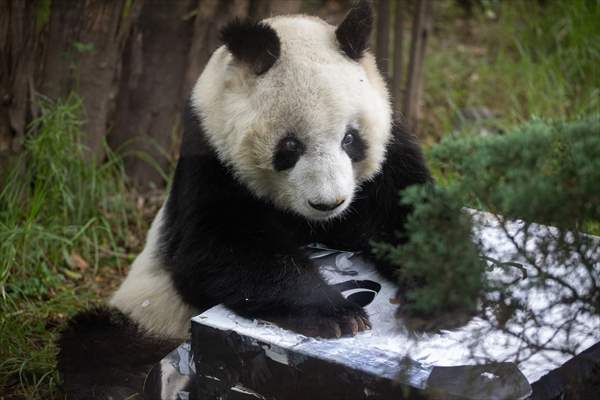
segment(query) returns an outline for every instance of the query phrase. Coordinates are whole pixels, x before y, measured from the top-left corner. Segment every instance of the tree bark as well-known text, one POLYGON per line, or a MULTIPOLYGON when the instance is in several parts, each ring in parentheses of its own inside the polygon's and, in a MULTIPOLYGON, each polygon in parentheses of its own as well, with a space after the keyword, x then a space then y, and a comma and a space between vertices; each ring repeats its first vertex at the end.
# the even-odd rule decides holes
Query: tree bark
POLYGON ((27 122, 30 118, 31 110, 30 105, 34 88, 34 74, 36 70, 36 60, 39 52, 38 29, 43 28, 41 20, 37 26, 35 17, 38 3, 17 0, 0 2, 0 145, 0 164, 3 159, 20 150, 24 136, 27 122))
POLYGON ((412 131, 417 131, 419 116, 419 107, 421 99, 423 74, 423 64, 427 39, 431 28, 431 22, 432 4, 431 0, 418 0, 416 5, 411 37, 411 45, 406 88, 403 105, 403 112, 408 126, 412 131))
POLYGON ((403 54, 404 48, 404 38, 403 31, 404 27, 403 14, 404 1, 400 0, 396 0, 394 22, 395 20, 394 31, 394 50, 393 75, 391 91, 394 103, 394 110, 396 114, 400 114, 402 109, 402 101, 404 93, 404 85, 403 66, 404 58, 403 54))
POLYGON ((193 34, 193 14, 196 4, 195 0, 184 0, 172 2, 165 2, 161 0, 147 0, 141 11, 138 22, 128 42, 123 61, 123 68, 119 84, 114 123, 109 136, 109 142, 112 148, 118 149, 125 157, 125 167, 130 177, 136 186, 146 189, 163 185, 167 174, 173 148, 176 125, 184 102, 182 94, 188 61, 188 52, 193 34))
POLYGON ((101 157, 103 152, 102 141, 105 135, 111 101, 114 96, 115 80, 120 64, 120 59, 126 38, 143 2, 139 0, 128 6, 125 0, 106 1, 100 0, 86 0, 73 2, 63 1, 46 2, 13 0, 1 2, 0 23, 0 43, 2 56, 1 99, 3 107, 0 113, 0 153, 19 151, 28 123, 36 114, 36 94, 41 94, 52 99, 64 97, 74 90, 82 97, 85 114, 83 143, 90 149, 90 155, 101 157))
POLYGON ((133 2, 131 7, 126 7, 127 1, 86 0, 73 2, 69 1, 53 1, 50 15, 49 30, 47 37, 48 50, 45 57, 40 89, 41 93, 51 98, 62 98, 75 89, 82 99, 85 119, 83 143, 96 158, 103 157, 102 143, 106 134, 109 115, 110 103, 115 94, 117 73, 119 69, 122 52, 132 24, 137 18, 143 1, 133 2))
POLYGON ((390 5, 389 0, 379 0, 377 3, 377 19, 376 42, 376 57, 380 71, 387 81, 389 78, 388 74, 389 66, 389 46, 390 24, 390 5))

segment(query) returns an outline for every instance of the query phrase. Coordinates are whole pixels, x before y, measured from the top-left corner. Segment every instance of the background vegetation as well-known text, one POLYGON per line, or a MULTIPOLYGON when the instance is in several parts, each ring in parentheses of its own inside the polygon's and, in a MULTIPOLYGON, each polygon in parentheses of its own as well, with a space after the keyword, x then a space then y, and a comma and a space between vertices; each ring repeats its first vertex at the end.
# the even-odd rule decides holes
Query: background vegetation
POLYGON ((40 98, 41 116, 30 125, 31 133, 24 145, 24 150, 3 173, 0 202, 0 387, 26 398, 50 398, 56 388, 57 378, 53 369, 55 350, 52 340, 55 332, 69 315, 87 306, 90 301, 103 297, 112 285, 113 277, 120 276, 134 255, 130 252, 139 248, 145 227, 135 203, 126 189, 122 161, 107 149, 108 159, 103 164, 87 161, 80 143, 81 113, 81 101, 73 96, 59 103, 40 98))
POLYGON ((594 0, 552 1, 545 2, 527 1, 491 1, 481 1, 474 9, 471 17, 451 2, 436 2, 434 29, 427 51, 425 62, 424 114, 423 139, 432 142, 451 131, 470 130, 479 133, 496 133, 529 120, 533 116, 544 118, 575 118, 600 111, 600 23, 600 3, 594 0))
MULTIPOLYGON (((99 117, 91 112, 84 88, 95 86, 84 79, 95 74, 87 63, 103 51, 102 43, 89 38, 70 39, 66 36, 57 66, 68 60, 73 82, 47 99, 27 90, 28 117, 24 136, 15 135, 9 147, 19 151, 6 156, 0 131, 0 362, 0 399, 46 399, 61 398, 54 366, 54 338, 65 320, 76 311, 106 298, 127 271, 128 264, 142 246, 147 225, 161 200, 161 190, 138 192, 131 160, 122 159, 126 140, 112 140, 109 132, 117 136, 128 119, 120 122, 109 94, 102 106, 113 110, 100 125, 96 146, 104 156, 92 161, 81 143, 89 144, 89 122, 99 117)), ((467 158, 475 148, 489 149, 490 163, 498 156, 514 154, 513 163, 523 159, 516 149, 538 147, 538 139, 568 119, 580 119, 600 110, 600 2, 592 0, 554 1, 514 1, 486 0, 467 2, 435 0, 433 25, 425 59, 424 90, 419 137, 429 147, 444 138, 457 138, 429 151, 438 179, 450 189, 454 183, 467 190, 466 203, 546 222, 542 215, 512 211, 511 204, 523 200, 517 192, 510 200, 493 191, 496 175, 472 187, 473 180, 462 181, 481 166, 467 163, 460 168, 453 160, 467 158), (552 119, 553 123, 536 122, 505 137, 500 135, 533 118, 552 119), (480 143, 491 139, 490 148, 480 143)), ((156 167, 168 169, 174 163, 177 138, 177 119, 168 114, 164 105, 134 102, 136 98, 156 99, 156 93, 142 89, 128 93, 125 110, 158 115, 162 123, 134 125, 143 140, 152 142, 155 130, 161 130, 162 160, 149 167, 152 176, 161 176, 156 167)), ((191 21, 195 15, 205 18, 180 32, 154 32, 173 41, 181 34, 196 38, 188 45, 203 55, 216 39, 205 21, 231 15, 231 10, 225 6, 211 14, 201 7, 194 15, 184 8, 177 21, 191 21)), ((118 82, 117 86, 154 82, 131 64, 130 40, 146 33, 140 27, 133 36, 127 36, 111 59, 126 60, 118 69, 123 75, 106 77, 106 82, 118 82)), ((542 175, 566 160, 571 172, 587 166, 572 160, 560 140, 544 148, 557 164, 541 161, 526 165, 542 175)), ((34 32, 51 31, 53 12, 62 2, 25 2, 35 5, 34 32)), ((599 233, 597 208, 594 213, 559 216, 574 228, 599 233)), ((293 6, 335 17, 348 6, 343 2, 309 1, 293 6)), ((125 1, 119 12, 124 21, 143 11, 143 18, 159 18, 160 11, 137 9, 139 2, 125 1)), ((194 59, 188 71, 178 60, 164 62, 172 75, 196 75, 204 59, 194 59)), ((169 112, 177 111, 186 83, 166 97, 169 112)), ((569 197, 578 186, 561 176, 554 192, 569 197)), ((156 154, 147 143, 136 154, 149 154, 145 161, 135 156, 135 163, 146 165, 156 154)), ((246 13, 265 13, 250 1, 246 13)), ((568 127, 569 132, 587 132, 577 124, 568 127)), ((529 187, 520 195, 527 197, 538 188, 529 187)), ((526 167, 515 171, 527 180, 526 167)), ((151 56, 154 50, 145 46, 142 53, 151 56)), ((594 191, 593 181, 588 181, 584 189, 594 191)), ((23 100, 14 95, 11 107, 23 100)), ((599 150, 583 145, 594 156, 599 150)), ((414 192, 413 201, 427 194, 414 192)), ((474 279, 472 287, 476 291, 480 282, 474 279)), ((407 14, 414 5, 407 1, 407 14)), ((165 44, 157 41, 157 52, 165 44)))

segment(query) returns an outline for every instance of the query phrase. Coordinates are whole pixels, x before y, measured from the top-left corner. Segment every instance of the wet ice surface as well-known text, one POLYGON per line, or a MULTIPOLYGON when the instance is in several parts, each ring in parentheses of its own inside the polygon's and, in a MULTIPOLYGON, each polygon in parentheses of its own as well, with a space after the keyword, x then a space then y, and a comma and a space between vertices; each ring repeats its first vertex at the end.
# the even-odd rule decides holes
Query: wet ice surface
MULTIPOLYGON (((314 261, 320 265, 322 273, 329 283, 345 285, 344 295, 362 295, 366 298, 374 297, 365 308, 369 315, 373 328, 354 337, 324 340, 305 337, 261 321, 253 321, 239 317, 223 306, 217 306, 196 317, 197 322, 223 330, 234 330, 238 333, 272 345, 267 355, 279 362, 288 363, 286 348, 297 353, 329 359, 381 376, 395 376, 402 370, 411 384, 422 388, 433 366, 454 366, 506 361, 515 363, 531 383, 543 375, 600 340, 600 318, 582 312, 581 303, 553 304, 566 289, 552 284, 542 287, 533 285, 528 279, 519 279, 514 285, 514 295, 521 300, 532 314, 518 311, 502 329, 498 328, 489 309, 459 329, 428 334, 413 334, 403 328, 394 315, 397 306, 389 301, 395 297, 396 288, 356 254, 332 250, 321 247, 311 247, 309 251, 314 261), (358 281, 358 287, 348 288, 347 281, 358 281), (381 285, 379 292, 372 288, 381 285)), ((519 262, 526 269, 528 276, 535 276, 536 271, 517 251, 507 232, 517 241, 522 223, 511 222, 506 232, 501 230, 492 216, 485 213, 474 213, 478 221, 477 236, 481 239, 486 255, 503 262, 519 262)), ((565 268, 563 264, 545 259, 545 267, 578 290, 585 289, 587 273, 583 268, 565 268)), ((515 274, 507 270, 496 268, 488 273, 491 280, 513 280, 515 274)), ((535 244, 524 241, 523 245, 531 250, 535 244)), ((538 226, 539 231, 552 228, 538 226)), ((598 260, 599 253, 593 259, 598 260)))

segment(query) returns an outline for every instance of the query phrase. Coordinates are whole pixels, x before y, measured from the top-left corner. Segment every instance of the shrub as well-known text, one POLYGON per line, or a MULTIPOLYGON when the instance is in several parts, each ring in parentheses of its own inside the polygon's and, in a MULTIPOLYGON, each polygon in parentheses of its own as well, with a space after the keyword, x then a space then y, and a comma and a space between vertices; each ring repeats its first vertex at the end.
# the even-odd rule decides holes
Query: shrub
POLYGON ((536 271, 529 281, 534 285, 547 285, 556 289, 556 304, 579 304, 582 313, 600 314, 600 241, 580 231, 597 232, 600 219, 600 118, 590 118, 573 122, 555 122, 533 121, 507 134, 493 137, 449 137, 431 148, 429 157, 440 184, 436 187, 409 188, 402 195, 402 202, 413 207, 414 211, 407 222, 408 238, 402 245, 374 244, 374 253, 398 266, 398 276, 401 284, 411 283, 403 296, 407 301, 401 307, 409 314, 425 317, 436 317, 457 309, 470 309, 483 292, 500 291, 505 302, 527 310, 528 305, 511 300, 511 285, 500 286, 482 279, 481 245, 471 237, 474 228, 468 214, 460 210, 463 205, 489 211, 516 251, 536 271), (582 265, 586 272, 575 288, 562 275, 549 271, 547 265, 560 264, 565 272, 582 265), (508 228, 510 220, 522 219, 518 235, 508 228))

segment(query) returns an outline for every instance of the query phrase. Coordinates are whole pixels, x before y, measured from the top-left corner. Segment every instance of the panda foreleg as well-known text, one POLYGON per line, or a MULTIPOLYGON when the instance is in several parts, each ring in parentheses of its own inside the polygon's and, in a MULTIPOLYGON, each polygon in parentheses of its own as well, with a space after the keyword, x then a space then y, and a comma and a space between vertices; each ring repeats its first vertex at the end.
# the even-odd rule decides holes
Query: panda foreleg
MULTIPOLYGON (((345 299, 341 294, 326 283, 310 260, 300 252, 293 242, 286 240, 286 232, 271 226, 245 232, 239 228, 235 233, 219 224, 210 230, 210 239, 197 231, 192 240, 184 240, 175 258, 177 262, 171 270, 173 281, 177 290, 186 302, 201 309, 211 304, 224 304, 240 315, 250 318, 263 319, 310 336, 333 337, 354 334, 369 327, 368 317, 361 307, 345 299)), ((241 226, 256 228, 260 221, 249 221, 241 226)), ((202 227, 207 227, 207 221, 203 221, 202 227)))
MULTIPOLYGON (((303 271, 292 271, 288 277, 284 278, 285 282, 279 288, 279 293, 268 299, 262 298, 235 300, 238 304, 231 305, 241 313, 270 321, 281 326, 310 336, 335 337, 353 335, 360 331, 370 328, 370 324, 366 312, 359 306, 352 302, 347 300, 336 290, 330 287, 323 279, 312 265, 303 271)), ((282 265, 287 268, 298 262, 293 260, 289 265, 282 265)))

